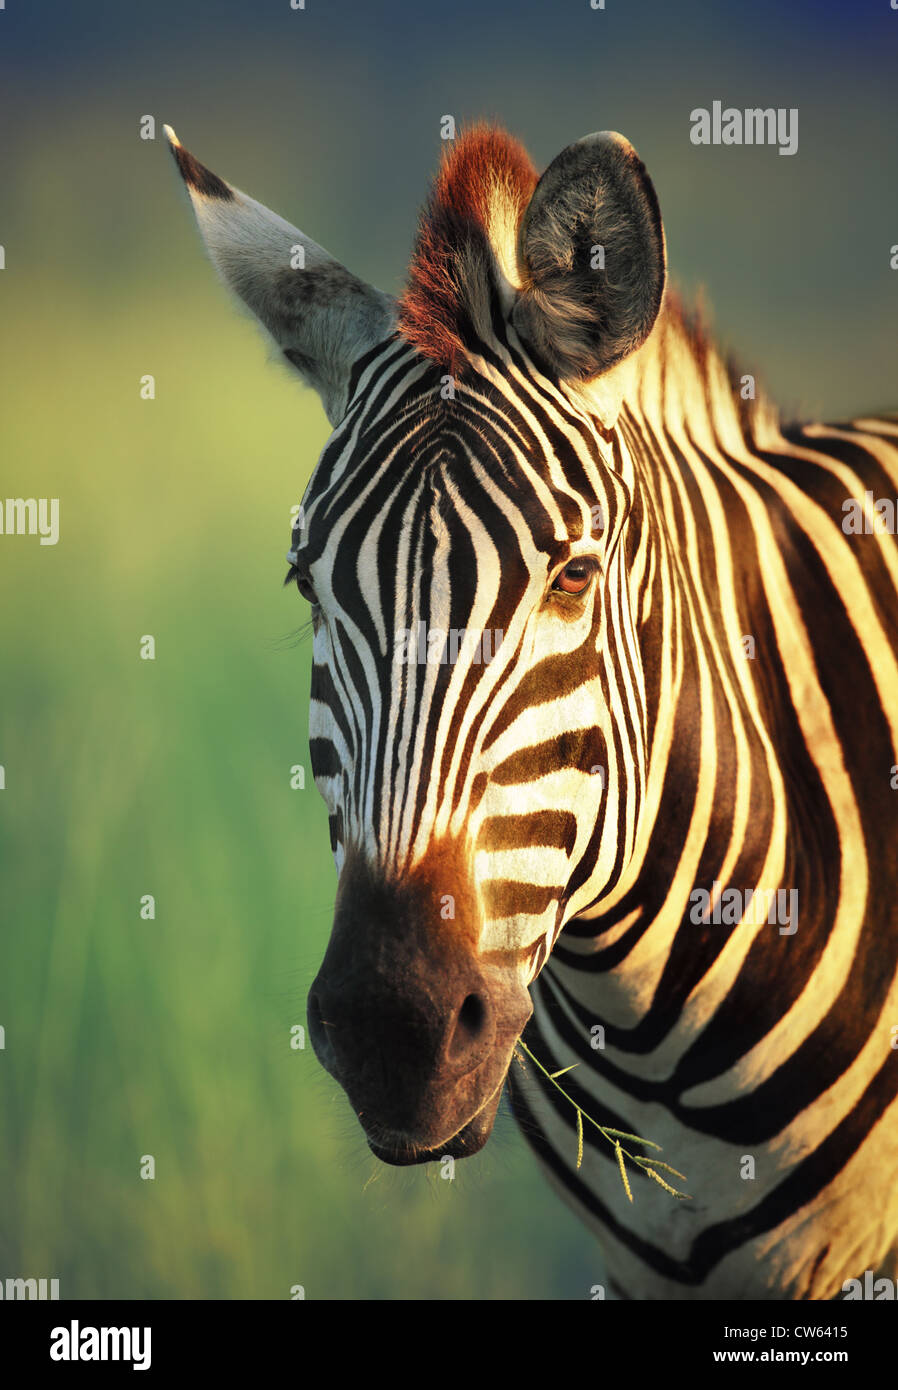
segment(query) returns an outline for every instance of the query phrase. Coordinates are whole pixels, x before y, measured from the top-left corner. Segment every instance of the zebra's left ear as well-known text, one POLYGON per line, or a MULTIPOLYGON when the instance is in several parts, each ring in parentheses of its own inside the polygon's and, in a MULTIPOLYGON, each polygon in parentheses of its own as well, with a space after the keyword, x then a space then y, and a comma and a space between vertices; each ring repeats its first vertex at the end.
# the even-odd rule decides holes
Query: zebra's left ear
POLYGON ((510 315, 515 328, 563 381, 586 382, 616 367, 646 339, 660 310, 665 283, 666 260, 663 228, 656 195, 643 165, 630 143, 618 133, 602 132, 584 137, 560 152, 540 178, 520 225, 518 253, 522 287, 510 315))
POLYGON ((318 391, 331 424, 336 426, 345 414, 352 363, 395 331, 394 299, 363 282, 291 224, 209 171, 184 149, 168 125, 164 130, 191 198, 200 230, 215 268, 270 333, 286 357, 306 381, 318 391))

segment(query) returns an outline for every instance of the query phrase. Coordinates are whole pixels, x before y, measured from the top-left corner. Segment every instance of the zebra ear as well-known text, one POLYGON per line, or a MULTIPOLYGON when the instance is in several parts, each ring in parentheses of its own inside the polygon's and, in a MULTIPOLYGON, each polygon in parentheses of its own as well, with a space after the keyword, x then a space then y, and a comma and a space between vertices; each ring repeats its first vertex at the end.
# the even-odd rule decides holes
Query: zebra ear
POLYGON ((318 391, 331 424, 336 426, 345 414, 352 364, 362 355, 394 332, 395 310, 392 298, 359 280, 314 242, 279 216, 211 173, 183 148, 170 126, 164 129, 190 197, 207 250, 219 274, 250 308, 303 378, 318 391))
POLYGON ((658 314, 664 290, 666 262, 663 228, 655 191, 637 154, 624 136, 608 131, 584 137, 560 152, 540 178, 520 225, 518 252, 522 288, 512 309, 512 322, 523 339, 552 367, 560 380, 585 382, 612 369, 646 340, 658 314))

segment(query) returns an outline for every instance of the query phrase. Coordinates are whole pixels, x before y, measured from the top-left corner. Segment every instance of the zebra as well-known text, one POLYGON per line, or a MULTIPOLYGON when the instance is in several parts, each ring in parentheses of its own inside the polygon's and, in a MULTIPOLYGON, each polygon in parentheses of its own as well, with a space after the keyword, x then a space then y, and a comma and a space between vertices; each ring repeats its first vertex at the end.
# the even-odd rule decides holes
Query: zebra
POLYGON ((881 503, 898 495, 898 416, 827 425, 785 423, 754 377, 718 351, 703 320, 668 286, 664 229, 653 185, 633 147, 618 133, 598 132, 567 146, 539 177, 524 148, 500 127, 479 123, 449 144, 421 214, 405 290, 398 300, 364 283, 297 229, 205 168, 165 128, 213 264, 322 402, 333 430, 306 488, 288 556, 288 579, 310 603, 314 634, 309 725, 311 770, 327 806, 337 885, 332 935, 307 1003, 314 1053, 345 1091, 376 1157, 397 1166, 473 1156, 487 1143, 503 1091, 550 1185, 599 1238, 607 1297, 654 1299, 828 1299, 866 1269, 894 1268, 898 1220, 898 866, 895 797, 898 780, 898 552, 881 503), (599 1124, 653 1140, 688 1181, 688 1200, 675 1200, 638 1164, 628 1194, 599 1124))

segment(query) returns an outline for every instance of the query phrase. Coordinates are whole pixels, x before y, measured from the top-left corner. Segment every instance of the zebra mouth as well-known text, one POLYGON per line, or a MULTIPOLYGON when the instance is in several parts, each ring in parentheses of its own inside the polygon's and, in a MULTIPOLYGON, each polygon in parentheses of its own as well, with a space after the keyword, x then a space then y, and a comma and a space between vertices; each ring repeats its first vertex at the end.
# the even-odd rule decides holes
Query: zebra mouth
POLYGON ((407 1136, 391 1136, 389 1143, 378 1143, 371 1136, 366 1136, 372 1153, 381 1161, 392 1166, 409 1166, 441 1161, 446 1158, 464 1158, 474 1155, 484 1147, 491 1134, 504 1082, 504 1076, 493 1094, 479 1111, 461 1128, 444 1142, 433 1146, 425 1147, 407 1136))

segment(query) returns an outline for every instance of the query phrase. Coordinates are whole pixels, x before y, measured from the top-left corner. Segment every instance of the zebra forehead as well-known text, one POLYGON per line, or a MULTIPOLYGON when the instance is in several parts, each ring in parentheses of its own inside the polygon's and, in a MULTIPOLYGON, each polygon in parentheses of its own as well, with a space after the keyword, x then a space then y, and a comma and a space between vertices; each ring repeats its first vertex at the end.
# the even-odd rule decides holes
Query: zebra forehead
POLYGON ((548 528, 548 539, 581 534, 583 502, 603 502, 618 464, 605 434, 591 418, 556 394, 548 413, 542 393, 525 379, 499 383, 484 360, 471 365, 448 399, 441 396, 438 369, 421 372, 418 351, 410 348, 408 360, 399 362, 394 384, 408 373, 407 390, 391 393, 386 405, 378 394, 359 390, 355 404, 324 449, 306 491, 302 516, 315 519, 316 529, 327 533, 349 501, 358 503, 375 519, 387 506, 391 490, 399 497, 426 478, 433 488, 448 487, 461 505, 474 494, 487 492, 524 511, 537 531, 542 517, 548 528), (558 511, 565 512, 565 525, 558 528, 558 511))
POLYGON ((537 173, 524 147, 500 128, 480 123, 461 133, 447 150, 420 218, 406 292, 400 301, 398 323, 401 334, 426 357, 456 372, 464 359, 465 348, 473 337, 489 338, 492 297, 500 279, 518 287, 517 239, 520 225, 537 182, 537 173))
POLYGON ((322 473, 312 479, 305 495, 303 520, 294 529, 291 561, 314 564, 329 554, 331 563, 339 552, 357 557, 360 572, 367 565, 373 578, 388 558, 382 551, 387 539, 396 548, 404 535, 417 538, 408 560, 408 577, 431 568, 434 558, 429 549, 416 553, 424 535, 464 567, 478 551, 482 564, 492 556, 507 563, 519 562, 522 582, 528 569, 561 559, 574 543, 589 536, 596 509, 608 518, 617 511, 612 490, 602 486, 602 474, 597 471, 587 496, 562 478, 551 479, 546 458, 534 459, 525 471, 505 440, 491 441, 477 426, 470 441, 462 441, 458 414, 450 431, 408 436, 401 445, 381 453, 357 441, 345 468, 335 477, 322 473), (481 523, 485 508, 497 523, 490 529, 481 523), (371 532, 379 542, 373 552, 367 542, 371 532))

